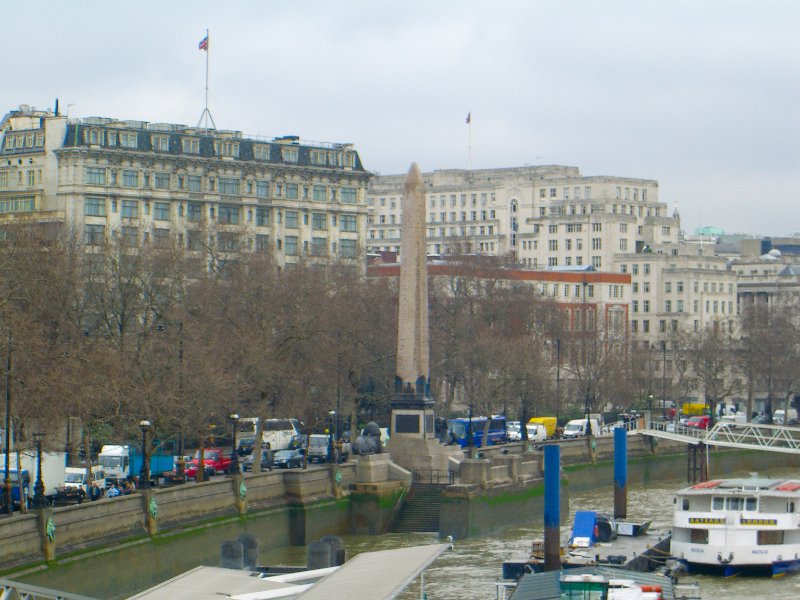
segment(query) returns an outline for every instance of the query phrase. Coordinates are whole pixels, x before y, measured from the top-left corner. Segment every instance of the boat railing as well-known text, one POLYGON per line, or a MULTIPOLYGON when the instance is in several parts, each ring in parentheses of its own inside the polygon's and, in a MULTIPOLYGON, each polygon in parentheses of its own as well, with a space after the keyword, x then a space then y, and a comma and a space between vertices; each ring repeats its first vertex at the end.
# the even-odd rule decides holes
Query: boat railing
POLYGON ((645 428, 652 431, 658 431, 667 434, 672 434, 677 436, 694 438, 700 440, 705 438, 708 434, 708 430, 695 427, 688 427, 682 424, 671 421, 646 421, 645 428))
POLYGON ((512 593, 517 586, 517 582, 507 580, 499 579, 495 581, 495 589, 496 593, 495 600, 508 600, 510 597, 510 591, 512 593))

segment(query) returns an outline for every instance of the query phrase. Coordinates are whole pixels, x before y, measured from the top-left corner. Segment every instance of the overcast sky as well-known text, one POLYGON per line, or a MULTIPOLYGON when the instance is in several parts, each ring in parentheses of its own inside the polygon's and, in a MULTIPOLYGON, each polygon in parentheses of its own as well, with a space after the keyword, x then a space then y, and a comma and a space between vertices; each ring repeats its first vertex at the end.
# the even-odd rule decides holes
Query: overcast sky
POLYGON ((577 165, 584 175, 628 176, 659 180, 661 200, 679 209, 687 233, 702 225, 716 225, 728 231, 780 235, 800 231, 800 83, 800 1, 593 1, 413 1, 352 0, 228 2, 187 1, 73 2, 0 0, 0 14, 6 22, 0 41, 4 59, 0 85, 0 114, 25 102, 39 108, 52 107, 55 97, 71 116, 98 116, 196 125, 204 106, 205 54, 197 48, 207 29, 211 29, 209 108, 218 128, 265 136, 295 134, 306 140, 355 143, 367 169, 384 174, 405 172, 413 160, 424 170, 469 167, 467 112, 472 113, 472 168, 549 164, 577 165))

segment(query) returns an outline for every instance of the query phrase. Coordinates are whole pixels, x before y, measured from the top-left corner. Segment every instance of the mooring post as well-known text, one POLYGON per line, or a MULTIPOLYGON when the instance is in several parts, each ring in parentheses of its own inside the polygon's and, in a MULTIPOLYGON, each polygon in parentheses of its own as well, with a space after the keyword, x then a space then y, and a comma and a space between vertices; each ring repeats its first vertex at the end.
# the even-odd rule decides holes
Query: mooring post
POLYGON ((627 429, 620 427, 614 428, 614 519, 625 519, 627 516, 627 429))
POLYGON ((561 570, 560 549, 560 448, 558 444, 544 446, 544 460, 545 498, 544 517, 545 539, 545 558, 544 571, 561 570))

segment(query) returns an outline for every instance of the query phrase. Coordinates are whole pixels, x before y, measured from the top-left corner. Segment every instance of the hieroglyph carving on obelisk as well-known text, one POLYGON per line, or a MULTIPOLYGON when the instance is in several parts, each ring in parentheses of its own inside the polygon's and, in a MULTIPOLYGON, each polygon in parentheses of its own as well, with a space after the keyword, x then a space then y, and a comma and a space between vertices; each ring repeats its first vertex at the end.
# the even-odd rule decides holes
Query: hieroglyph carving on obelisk
POLYGON ((396 391, 406 394, 414 391, 414 396, 426 396, 429 373, 428 286, 427 277, 425 223, 425 192, 423 179, 417 164, 413 162, 405 179, 402 206, 402 219, 400 257, 397 369, 396 391))

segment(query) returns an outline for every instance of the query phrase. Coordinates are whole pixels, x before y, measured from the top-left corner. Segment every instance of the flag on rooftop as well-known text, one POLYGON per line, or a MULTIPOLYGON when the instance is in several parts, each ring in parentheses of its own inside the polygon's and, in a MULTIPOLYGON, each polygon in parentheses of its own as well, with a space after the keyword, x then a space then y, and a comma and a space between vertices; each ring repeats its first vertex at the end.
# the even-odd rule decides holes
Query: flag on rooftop
POLYGON ((201 51, 202 50, 208 51, 209 40, 207 35, 199 42, 198 47, 201 51))
POLYGON ((471 123, 471 111, 469 111, 467 116, 466 119, 466 123, 469 124, 471 123))

